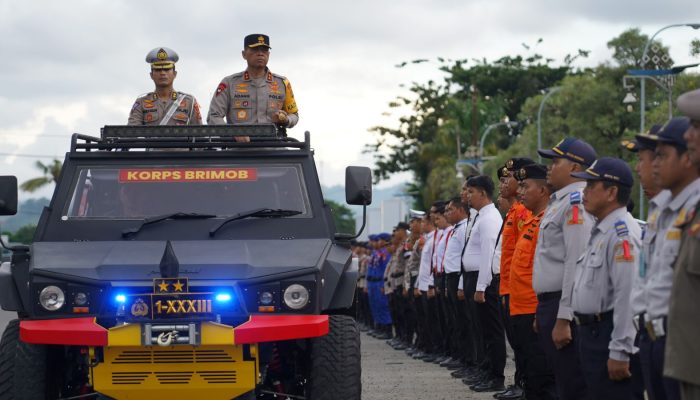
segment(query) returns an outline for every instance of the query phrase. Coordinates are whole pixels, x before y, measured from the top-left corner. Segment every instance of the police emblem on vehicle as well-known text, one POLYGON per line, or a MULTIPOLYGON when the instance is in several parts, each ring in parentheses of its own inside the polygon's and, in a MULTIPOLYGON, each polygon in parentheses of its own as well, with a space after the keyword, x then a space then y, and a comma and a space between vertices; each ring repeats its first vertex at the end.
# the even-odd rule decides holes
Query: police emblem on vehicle
POLYGON ((136 298, 138 299, 132 304, 131 308, 131 312, 132 316, 137 317, 144 317, 149 315, 149 308, 147 304, 140 298, 136 298))
POLYGON ((129 310, 132 318, 137 319, 149 318, 154 319, 171 318, 199 317, 214 313, 212 301, 214 294, 210 292, 189 292, 188 278, 156 278, 153 282, 153 293, 131 296, 130 306, 129 310))

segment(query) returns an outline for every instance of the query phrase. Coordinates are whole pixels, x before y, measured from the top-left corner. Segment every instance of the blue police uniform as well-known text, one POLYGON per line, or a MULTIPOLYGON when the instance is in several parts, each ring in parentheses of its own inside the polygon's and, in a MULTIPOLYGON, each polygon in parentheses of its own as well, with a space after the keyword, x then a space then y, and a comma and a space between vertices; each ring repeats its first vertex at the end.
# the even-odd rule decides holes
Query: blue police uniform
MULTIPOLYGON (((391 258, 391 255, 386 248, 373 251, 371 258, 367 275, 367 283, 369 295, 370 306, 373 318, 376 324, 383 325, 389 325, 392 323, 387 296, 380 291, 384 286, 384 272, 391 258)), ((379 234, 376 239, 387 240, 391 237, 387 234, 379 234)))

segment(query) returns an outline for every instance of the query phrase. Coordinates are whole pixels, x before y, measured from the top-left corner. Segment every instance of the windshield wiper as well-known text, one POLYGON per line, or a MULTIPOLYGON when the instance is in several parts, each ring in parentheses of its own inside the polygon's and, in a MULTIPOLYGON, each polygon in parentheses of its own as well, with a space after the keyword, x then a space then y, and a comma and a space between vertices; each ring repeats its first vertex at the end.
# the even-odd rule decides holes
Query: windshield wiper
POLYGON ((228 217, 215 227, 210 230, 209 236, 212 237, 224 226, 232 221, 244 219, 252 217, 273 218, 281 218, 301 214, 302 211, 282 209, 260 208, 248 211, 239 213, 228 217))
POLYGON ((216 218, 218 215, 211 214, 191 213, 177 212, 150 217, 143 219, 139 225, 133 228, 126 229, 122 231, 122 237, 124 238, 128 236, 133 235, 139 232, 144 226, 171 219, 203 219, 216 218))

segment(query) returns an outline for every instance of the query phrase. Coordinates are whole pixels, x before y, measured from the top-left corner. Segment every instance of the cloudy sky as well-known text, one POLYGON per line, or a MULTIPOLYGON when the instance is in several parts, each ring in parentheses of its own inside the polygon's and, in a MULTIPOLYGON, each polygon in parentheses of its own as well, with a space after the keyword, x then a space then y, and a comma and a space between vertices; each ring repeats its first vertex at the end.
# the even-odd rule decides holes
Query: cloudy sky
MULTIPOLYGON (((536 51, 558 60, 580 48, 593 51, 590 57, 576 65, 595 65, 611 57, 605 42, 633 25, 650 35, 665 24, 700 21, 700 2, 689 0, 645 1, 635 0, 503 0, 361 1, 343 2, 327 0, 265 1, 212 0, 208 1, 48 1, 0 1, 0 174, 14 174, 21 182, 38 174, 33 165, 39 155, 47 163, 54 155, 62 160, 73 131, 98 136, 100 126, 125 123, 136 95, 153 90, 144 56, 152 47, 167 46, 181 54, 175 88, 195 95, 206 114, 212 94, 222 77, 245 69, 240 53, 243 37, 249 33, 267 33, 272 37, 271 70, 290 78, 300 110, 300 123, 289 133, 301 139, 305 130, 310 131, 324 185, 342 184, 345 165, 372 165, 372 156, 362 153, 363 146, 373 140, 367 128, 380 124, 395 124, 397 115, 384 115, 387 103, 403 91, 399 84, 440 78, 434 62, 397 69, 394 64, 418 58, 496 58, 503 55, 527 52, 520 43, 534 44, 539 37, 544 39, 536 51), (685 20, 689 16, 696 16, 697 21, 685 20)), ((693 61, 688 54, 688 42, 700 34, 687 27, 663 32, 659 38, 672 47, 672 55, 678 64, 693 61)), ((411 178, 402 174, 383 184, 393 184, 411 178)))

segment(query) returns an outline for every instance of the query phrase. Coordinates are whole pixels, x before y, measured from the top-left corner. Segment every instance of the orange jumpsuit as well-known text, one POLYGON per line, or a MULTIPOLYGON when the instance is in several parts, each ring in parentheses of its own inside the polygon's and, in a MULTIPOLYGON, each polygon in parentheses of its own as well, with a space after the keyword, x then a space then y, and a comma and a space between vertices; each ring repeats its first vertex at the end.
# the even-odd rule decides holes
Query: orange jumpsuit
POLYGON ((510 272, 512 260, 515 249, 516 243, 526 220, 530 218, 531 212, 520 203, 515 201, 507 213, 501 236, 502 250, 500 262, 500 280, 499 295, 504 296, 510 294, 510 272))
POLYGON ((518 238, 513 256, 510 273, 510 315, 535 314, 538 301, 532 286, 532 278, 534 257, 538 236, 540 220, 545 212, 543 211, 537 215, 531 215, 525 222, 518 238))

